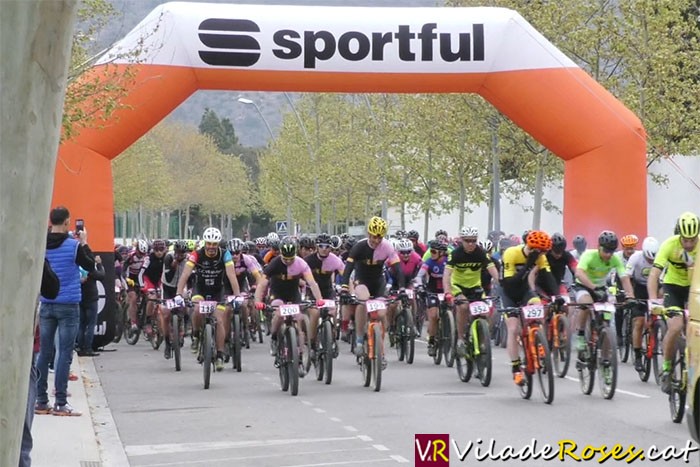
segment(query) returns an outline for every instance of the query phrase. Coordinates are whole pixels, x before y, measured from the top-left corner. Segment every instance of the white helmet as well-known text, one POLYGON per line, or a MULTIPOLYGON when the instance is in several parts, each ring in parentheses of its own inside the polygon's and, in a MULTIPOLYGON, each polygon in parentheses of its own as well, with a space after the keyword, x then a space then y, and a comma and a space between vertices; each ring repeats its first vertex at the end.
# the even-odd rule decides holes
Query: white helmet
POLYGON ((202 238, 205 242, 218 243, 221 241, 222 237, 220 230, 214 227, 209 227, 203 232, 202 238))
POLYGON ((142 239, 139 239, 137 243, 137 249, 140 253, 145 254, 147 254, 149 249, 148 242, 142 239))
POLYGON ((493 244, 491 240, 487 239, 478 242, 478 244, 483 250, 487 252, 489 251, 493 248, 493 244))
POLYGON ((330 240, 330 244, 333 249, 339 249, 342 245, 342 239, 337 235, 331 235, 330 240))
POLYGON ((477 237, 478 235, 478 229, 475 227, 470 226, 466 226, 461 229, 460 234, 461 237, 477 237))
POLYGON ((395 248, 399 251, 413 251, 413 245, 411 241, 407 239, 400 239, 397 243, 397 247, 395 248))
POLYGON ((643 254, 648 260, 653 261, 659 249, 659 244, 657 240, 653 237, 646 237, 643 241, 642 248, 643 254))
POLYGON ((268 244, 270 244, 270 242, 279 242, 280 240, 278 234, 275 232, 271 232, 267 235, 266 239, 267 237, 268 244))

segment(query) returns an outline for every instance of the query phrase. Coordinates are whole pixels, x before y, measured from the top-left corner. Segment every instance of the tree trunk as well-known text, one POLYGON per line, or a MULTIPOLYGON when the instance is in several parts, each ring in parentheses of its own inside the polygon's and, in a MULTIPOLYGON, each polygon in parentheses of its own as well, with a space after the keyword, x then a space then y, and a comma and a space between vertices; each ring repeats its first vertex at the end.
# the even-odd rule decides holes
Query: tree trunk
POLYGON ((464 216, 466 205, 465 207, 466 201, 466 188, 464 179, 466 170, 461 168, 459 175, 459 184, 460 188, 459 197, 459 206, 460 210, 459 215, 459 229, 461 230, 462 227, 464 227, 464 216))
POLYGON ((178 228, 177 233, 177 239, 181 239, 185 238, 183 234, 182 212, 182 211, 183 210, 179 209, 177 211, 178 228))
POLYGON ((26 409, 31 361, 34 312, 41 279, 46 242, 46 227, 53 186, 52 180, 56 163, 71 44, 77 2, 73 0, 21 1, 2 2, 0 9, 0 55, 3 59, 2 90, 0 97, 0 215, 3 220, 3 240, 0 244, 0 282, 5 288, 5 293, 0 294, 2 321, 0 328, 0 451, 0 466, 15 466, 19 464, 19 449, 26 409))
POLYGON ((171 216, 171 211, 167 211, 165 214, 165 233, 164 238, 171 238, 170 220, 171 216))
POLYGON ((124 212, 123 214, 122 212, 122 227, 121 231, 122 243, 124 244, 126 243, 127 229, 128 216, 128 212, 124 212))
POLYGON ((190 217, 190 207, 189 203, 186 207, 185 211, 185 215, 184 232, 186 234, 186 238, 191 239, 192 237, 189 227, 190 217))
POLYGON ((211 226, 213 226, 213 222, 212 215, 210 212, 208 215, 208 227, 211 226))

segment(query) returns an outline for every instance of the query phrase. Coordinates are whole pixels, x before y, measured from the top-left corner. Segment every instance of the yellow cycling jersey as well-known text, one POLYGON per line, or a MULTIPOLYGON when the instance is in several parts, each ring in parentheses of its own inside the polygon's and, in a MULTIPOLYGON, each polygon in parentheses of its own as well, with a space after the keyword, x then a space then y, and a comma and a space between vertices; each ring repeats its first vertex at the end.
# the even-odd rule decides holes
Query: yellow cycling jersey
MULTIPOLYGON (((506 249, 502 257, 503 267, 503 278, 506 279, 514 276, 525 267, 527 260, 523 246, 514 246, 506 249)), ((535 263, 539 268, 550 272, 550 267, 545 254, 541 254, 538 258, 535 263)))
POLYGON ((674 235, 666 240, 660 245, 659 250, 654 260, 654 267, 662 270, 668 266, 662 283, 683 286, 690 286, 690 278, 688 272, 688 268, 693 266, 697 258, 700 247, 700 242, 697 242, 694 248, 691 252, 686 252, 681 243, 679 235, 674 235))

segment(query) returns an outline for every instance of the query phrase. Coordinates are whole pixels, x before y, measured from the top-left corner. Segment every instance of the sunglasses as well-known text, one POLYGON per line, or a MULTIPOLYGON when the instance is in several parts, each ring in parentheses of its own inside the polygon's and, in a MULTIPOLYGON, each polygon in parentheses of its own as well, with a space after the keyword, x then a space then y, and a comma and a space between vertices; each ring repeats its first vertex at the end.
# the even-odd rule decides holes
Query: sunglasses
POLYGON ((615 253, 616 250, 615 249, 603 248, 602 248, 605 253, 611 254, 615 253))
POLYGON ((332 246, 329 244, 317 244, 317 246, 320 250, 321 248, 325 249, 329 248, 332 246))
POLYGON ((231 254, 234 255, 240 255, 241 253, 241 251, 232 251, 231 254))
POLYGON ((163 247, 159 247, 157 248, 153 248, 153 251, 157 252, 161 252, 165 251, 165 248, 163 247))
POLYGON ((431 249, 430 252, 432 254, 436 254, 440 252, 439 250, 431 249))
POLYGON ((476 243, 477 240, 475 239, 470 239, 462 238, 462 241, 466 243, 476 243))
POLYGON ((412 252, 412 250, 408 250, 410 251, 401 251, 400 253, 403 255, 410 255, 412 252))

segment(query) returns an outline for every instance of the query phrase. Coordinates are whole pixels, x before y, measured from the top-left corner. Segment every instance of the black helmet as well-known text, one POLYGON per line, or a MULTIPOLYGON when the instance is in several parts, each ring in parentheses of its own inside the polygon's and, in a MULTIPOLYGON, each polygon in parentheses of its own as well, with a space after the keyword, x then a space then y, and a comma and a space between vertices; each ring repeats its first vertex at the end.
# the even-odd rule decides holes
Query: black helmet
POLYGON ((280 250, 280 242, 277 240, 267 240, 267 245, 270 249, 275 250, 280 250))
POLYGON ((581 235, 577 235, 573 240, 573 243, 572 241, 574 247, 579 253, 584 251, 586 249, 587 243, 585 237, 581 235))
POLYGON ((289 237, 285 237, 279 245, 279 249, 281 254, 283 258, 292 258, 296 256, 297 252, 297 245, 295 240, 289 237))
POLYGON ((344 249, 347 251, 351 250, 352 248, 356 243, 356 239, 352 237, 348 236, 349 237, 344 240, 342 247, 344 249))
POLYGON ((428 247, 432 250, 442 251, 446 251, 447 249, 447 244, 443 243, 436 239, 430 241, 428 247))
POLYGON ((415 230, 409 230, 407 234, 407 238, 412 239, 418 240, 419 238, 419 233, 415 230))
POLYGON ((342 245, 342 241, 340 237, 336 235, 332 235, 330 238, 330 243, 332 248, 335 249, 339 249, 342 245))
POLYGON ((448 235, 445 229, 439 229, 435 234, 435 238, 440 237, 438 236, 444 235, 446 238, 448 235))
POLYGON ((186 242, 181 240, 179 240, 174 243, 174 251, 177 252, 186 252, 188 251, 188 247, 186 242))
POLYGON ((603 231, 599 236, 598 240, 599 246, 604 248, 608 250, 616 250, 618 246, 618 239, 615 233, 611 231, 603 231))
POLYGON ((331 241, 331 237, 327 233, 323 232, 325 233, 320 233, 315 239, 315 244, 317 245, 321 244, 330 245, 331 241))
POLYGON ((307 235, 302 235, 300 239, 299 240, 299 246, 302 248, 312 249, 315 248, 315 244, 314 239, 307 235))
POLYGON ((231 253, 238 252, 242 251, 244 243, 243 242, 240 238, 231 238, 233 239, 229 240, 227 245, 228 249, 231 253))
POLYGON ((251 251, 256 251, 256 246, 255 242, 249 240, 245 242, 246 247, 246 251, 250 252, 251 251))
POLYGON ((351 236, 346 232, 345 232, 341 234, 340 237, 343 240, 345 240, 351 236))
POLYGON ((527 235, 532 231, 528 229, 524 231, 522 237, 523 244, 526 244, 527 242, 527 235))
POLYGON ((558 233, 554 233, 551 238, 552 242, 552 250, 558 253, 562 252, 566 249, 567 245, 567 240, 562 234, 558 233))

